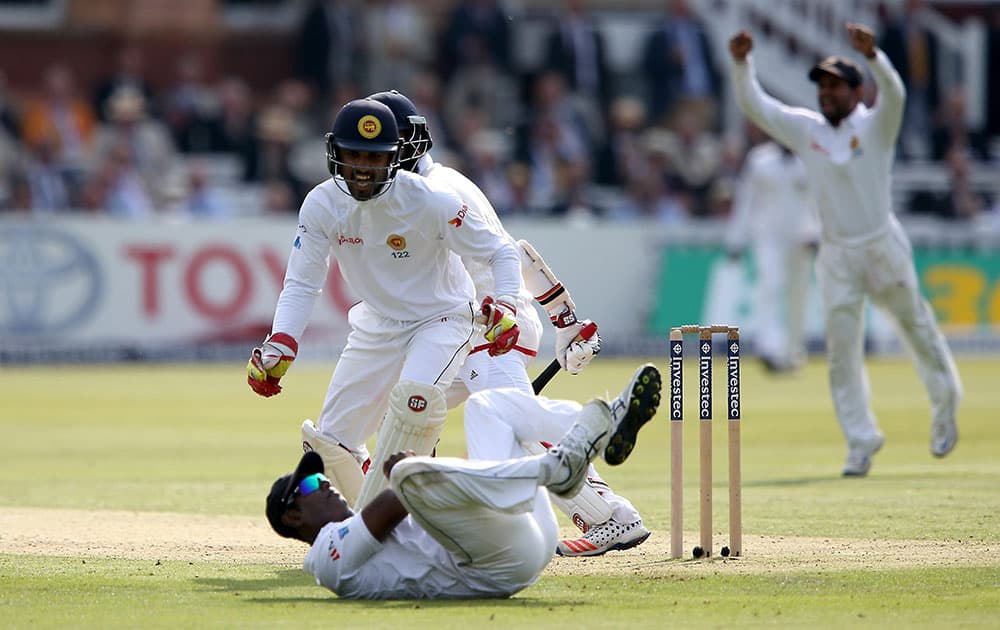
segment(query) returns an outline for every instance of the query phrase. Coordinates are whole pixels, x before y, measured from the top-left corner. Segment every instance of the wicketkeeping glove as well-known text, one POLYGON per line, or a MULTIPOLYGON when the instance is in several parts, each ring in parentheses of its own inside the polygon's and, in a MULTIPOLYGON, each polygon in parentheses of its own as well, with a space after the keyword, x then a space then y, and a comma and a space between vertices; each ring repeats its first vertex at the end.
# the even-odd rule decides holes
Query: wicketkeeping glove
POLYGON ((267 338, 261 346, 253 349, 247 366, 248 382, 253 391, 262 396, 269 397, 280 393, 282 388, 279 384, 280 378, 284 376, 297 355, 298 345, 296 340, 286 333, 274 333, 267 338))
POLYGON ((516 320, 517 313, 514 299, 509 296, 500 296, 497 298, 487 297, 482 301, 480 319, 485 325, 484 337, 489 344, 488 351, 489 356, 497 356, 507 353, 516 345, 520 332, 516 320))
POLYGON ((570 310, 565 310, 557 316, 552 317, 552 323, 556 327, 555 356, 561 367, 572 374, 579 374, 601 350, 601 341, 599 333, 595 332, 590 339, 578 339, 582 330, 592 321, 588 320, 577 320, 575 313, 570 310))

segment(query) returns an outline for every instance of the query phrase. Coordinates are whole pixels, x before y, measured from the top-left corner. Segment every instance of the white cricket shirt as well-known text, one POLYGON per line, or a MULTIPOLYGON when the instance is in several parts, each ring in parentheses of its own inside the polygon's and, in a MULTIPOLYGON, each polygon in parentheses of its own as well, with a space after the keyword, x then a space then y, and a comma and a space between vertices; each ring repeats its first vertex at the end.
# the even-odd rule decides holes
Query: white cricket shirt
MULTIPOLYGON (((507 232, 493 206, 478 186, 461 173, 434 161, 430 154, 425 154, 417 164, 417 171, 420 175, 445 184, 458 193, 472 211, 480 217, 497 233, 510 242, 513 247, 517 247, 515 239, 507 232)), ((526 289, 521 281, 519 256, 516 278, 505 278, 499 284, 494 277, 494 266, 477 260, 463 257, 463 261, 472 279, 476 289, 476 298, 480 303, 486 296, 511 295, 519 298, 517 306, 519 315, 523 309, 531 309, 533 297, 526 289), (496 286, 508 286, 516 282, 520 290, 511 292, 497 290, 496 286)))
POLYGON ((272 330, 301 337, 316 299, 325 283, 332 254, 344 279, 369 308, 386 318, 402 322, 419 322, 456 309, 475 300, 475 288, 459 256, 486 262, 504 270, 496 269, 497 291, 517 292, 520 267, 515 245, 472 212, 452 189, 414 174, 400 170, 384 195, 362 202, 341 191, 332 177, 315 187, 306 198, 299 212, 299 223, 288 262, 283 289, 279 297, 272 330))
POLYGON ((869 108, 859 102, 851 114, 834 127, 820 114, 812 110, 787 106, 763 92, 755 75, 752 58, 731 64, 735 95, 746 116, 801 158, 808 174, 810 189, 817 205, 823 239, 848 245, 863 243, 884 233, 889 228, 892 209, 890 194, 891 169, 905 102, 905 89, 899 76, 881 49, 876 51, 875 59, 866 60, 878 87, 876 106, 869 108))
POLYGON ((363 599, 407 599, 486 598, 505 597, 531 585, 502 583, 485 571, 461 563, 408 516, 381 543, 374 538, 365 525, 359 513, 343 521, 326 525, 319 533, 304 561, 303 570, 316 578, 317 584, 327 587, 342 598, 363 599))
POLYGON ((757 244, 773 243, 791 246, 817 240, 819 229, 814 202, 808 192, 807 174, 801 161, 795 154, 789 153, 773 142, 764 142, 753 148, 747 155, 735 196, 731 222, 726 237, 728 246, 745 246, 749 241, 757 244))

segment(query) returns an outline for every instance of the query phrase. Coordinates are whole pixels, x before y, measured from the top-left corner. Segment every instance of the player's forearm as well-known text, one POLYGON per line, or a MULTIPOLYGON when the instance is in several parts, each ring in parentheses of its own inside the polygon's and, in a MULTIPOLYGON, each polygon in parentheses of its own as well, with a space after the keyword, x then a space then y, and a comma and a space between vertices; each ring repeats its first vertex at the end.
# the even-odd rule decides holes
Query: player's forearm
POLYGON ((763 92, 758 82, 752 58, 748 55, 743 61, 733 61, 731 73, 735 97, 742 111, 754 122, 760 125, 767 122, 764 112, 763 92))
POLYGON ((286 279, 285 286, 278 298, 271 332, 283 332, 298 340, 301 340, 315 304, 319 291, 292 279, 286 279))
POLYGON ((903 115, 905 105, 906 93, 905 87, 900 76, 885 53, 880 49, 875 49, 875 56, 865 59, 875 81, 878 92, 875 105, 876 113, 881 119, 881 126, 889 143, 894 143, 903 115))
POLYGON ((501 248, 497 250, 490 262, 494 281, 493 295, 507 295, 516 296, 520 293, 521 285, 521 266, 520 257, 516 246, 511 242, 505 241, 501 248))
MULTIPOLYGON (((391 489, 385 489, 361 510, 362 520, 373 537, 381 543, 408 514, 407 509, 391 489)), ((374 472, 370 474, 378 474, 374 472)))
POLYGON ((741 109, 747 117, 778 141, 794 149, 796 140, 796 128, 790 114, 784 111, 785 107, 775 99, 765 94, 757 79, 752 57, 748 56, 742 61, 734 61, 731 68, 732 82, 736 99, 741 109))

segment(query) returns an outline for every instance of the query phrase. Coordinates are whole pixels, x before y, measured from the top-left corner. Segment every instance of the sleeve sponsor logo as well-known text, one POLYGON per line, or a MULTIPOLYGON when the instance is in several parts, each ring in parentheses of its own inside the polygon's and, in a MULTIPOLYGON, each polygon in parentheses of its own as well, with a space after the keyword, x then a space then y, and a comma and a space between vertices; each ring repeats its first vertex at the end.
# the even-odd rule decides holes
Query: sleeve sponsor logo
POLYGON ((815 151, 819 152, 825 155, 829 156, 830 152, 826 148, 821 145, 814 139, 811 140, 810 148, 815 151))
POLYGON ((447 222, 457 228, 463 224, 463 220, 467 214, 469 209, 467 205, 463 204, 462 208, 458 212, 454 218, 447 222))

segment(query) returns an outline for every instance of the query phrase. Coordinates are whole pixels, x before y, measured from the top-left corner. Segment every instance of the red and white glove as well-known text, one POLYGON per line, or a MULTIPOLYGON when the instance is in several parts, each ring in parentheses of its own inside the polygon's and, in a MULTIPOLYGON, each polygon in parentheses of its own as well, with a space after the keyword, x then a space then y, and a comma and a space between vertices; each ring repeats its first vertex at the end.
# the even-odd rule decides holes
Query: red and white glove
POLYGON ((284 376, 297 355, 298 345, 295 339, 286 333, 275 333, 267 337, 261 346, 253 349, 247 367, 248 383, 253 391, 262 396, 269 397, 280 393, 282 388, 279 384, 280 378, 284 376))
POLYGON ((479 318, 485 326, 484 337, 489 344, 487 353, 491 356, 498 356, 509 352, 515 345, 519 337, 520 332, 516 320, 517 311, 514 298, 507 296, 500 296, 495 299, 487 296, 483 301, 479 318))
POLYGON ((590 338, 583 338, 580 333, 592 322, 588 320, 577 320, 575 312, 567 309, 556 316, 551 316, 551 321, 556 328, 555 351, 555 356, 561 367, 572 374, 579 374, 601 350, 601 337, 595 330, 590 338))

